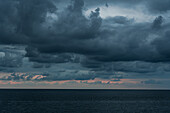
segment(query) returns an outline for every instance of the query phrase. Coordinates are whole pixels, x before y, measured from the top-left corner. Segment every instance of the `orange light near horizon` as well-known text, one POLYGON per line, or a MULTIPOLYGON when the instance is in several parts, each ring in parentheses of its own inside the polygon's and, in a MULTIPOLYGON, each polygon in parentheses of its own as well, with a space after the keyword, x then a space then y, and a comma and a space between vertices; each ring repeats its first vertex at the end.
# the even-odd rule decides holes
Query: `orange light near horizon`
POLYGON ((0 84, 6 85, 4 84, 21 84, 28 83, 37 84, 41 84, 41 83, 53 85, 56 84, 56 85, 59 84, 71 83, 74 82, 72 83, 85 84, 91 84, 101 82, 103 84, 119 84, 128 83, 135 84, 140 83, 141 80, 131 79, 122 79, 119 81, 115 81, 111 79, 112 80, 102 79, 97 78, 93 80, 70 80, 54 81, 35 81, 35 79, 40 79, 45 77, 41 75, 37 75, 33 77, 32 80, 33 81, 2 81, 1 79, 0 84))

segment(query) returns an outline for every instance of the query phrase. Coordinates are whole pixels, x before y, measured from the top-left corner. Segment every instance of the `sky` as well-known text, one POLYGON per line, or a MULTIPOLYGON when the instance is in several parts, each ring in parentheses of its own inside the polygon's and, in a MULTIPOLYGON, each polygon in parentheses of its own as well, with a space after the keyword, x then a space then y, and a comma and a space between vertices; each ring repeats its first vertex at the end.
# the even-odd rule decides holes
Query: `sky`
POLYGON ((53 89, 170 89, 170 6, 170 0, 4 0, 0 0, 0 88, 38 88, 53 89))

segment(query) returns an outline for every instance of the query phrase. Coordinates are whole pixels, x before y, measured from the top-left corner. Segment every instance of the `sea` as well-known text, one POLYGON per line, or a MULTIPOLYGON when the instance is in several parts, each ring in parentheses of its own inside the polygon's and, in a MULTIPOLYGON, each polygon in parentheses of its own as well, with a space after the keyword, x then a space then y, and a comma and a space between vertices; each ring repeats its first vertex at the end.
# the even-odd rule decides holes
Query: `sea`
POLYGON ((170 90, 109 90, 99 89, 101 90, 93 89, 89 89, 91 90, 85 89, 1 89, 0 92, 0 113, 170 113, 170 90))

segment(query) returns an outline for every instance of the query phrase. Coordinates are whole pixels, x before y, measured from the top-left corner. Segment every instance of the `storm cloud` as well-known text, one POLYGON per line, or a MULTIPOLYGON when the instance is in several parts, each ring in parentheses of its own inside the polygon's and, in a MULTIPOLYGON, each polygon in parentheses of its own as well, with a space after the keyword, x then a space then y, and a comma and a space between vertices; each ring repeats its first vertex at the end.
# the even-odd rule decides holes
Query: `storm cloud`
MULTIPOLYGON (((42 79, 51 81, 54 80, 88 80, 97 78, 121 80, 124 75, 131 73, 154 73, 162 70, 169 73, 169 68, 170 54, 170 22, 168 17, 170 8, 168 7, 170 2, 166 0, 162 1, 156 0, 143 0, 139 1, 133 0, 98 1, 82 0, 72 0, 65 3, 60 0, 5 0, 7 1, 0 0, 0 43, 2 46, 7 45, 16 47, 21 46, 24 48, 20 49, 11 49, 0 48, 0 71, 7 69, 12 68, 18 71, 21 67, 21 72, 26 69, 23 65, 26 58, 30 59, 26 62, 31 66, 27 70, 34 70, 43 71, 40 69, 46 69, 50 75, 46 77, 39 77, 42 79), (110 16, 103 18, 101 14, 104 8, 110 12, 108 9, 115 6, 119 7, 123 7, 133 11, 138 6, 142 6, 142 12, 155 17, 151 20, 145 21, 145 17, 141 17, 144 22, 137 22, 135 18, 129 16, 123 15, 110 16), (72 71, 64 69, 64 72, 56 72, 58 73, 50 72, 52 68, 59 64, 63 64, 67 65, 68 64, 77 65, 78 69, 72 69, 72 71), (116 72, 122 72, 121 78, 116 79, 116 72), (132 8, 128 8, 131 3, 132 8), (89 11, 90 9, 90 13, 86 13, 89 11)), ((31 75, 23 75, 21 76, 13 74, 5 79, 9 80, 25 80, 26 78, 31 80, 35 77, 31 75)), ((147 84, 149 82, 142 82, 147 84)))

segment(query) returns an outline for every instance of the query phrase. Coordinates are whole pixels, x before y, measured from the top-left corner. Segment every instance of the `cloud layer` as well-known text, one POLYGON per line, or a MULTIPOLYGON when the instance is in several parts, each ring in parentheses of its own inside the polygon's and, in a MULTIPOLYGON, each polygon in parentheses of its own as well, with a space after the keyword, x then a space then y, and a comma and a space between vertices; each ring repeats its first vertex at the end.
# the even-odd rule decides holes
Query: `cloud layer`
MULTIPOLYGON (((133 0, 119 0, 104 2, 106 1, 76 0, 68 1, 65 3, 60 0, 5 0, 7 1, 0 0, 0 69, 1 72, 21 72, 32 73, 39 72, 39 80, 53 81, 58 80, 88 80, 97 78, 106 79, 114 79, 119 81, 130 74, 135 76, 143 74, 153 74, 158 73, 161 71, 167 74, 169 73, 170 49, 170 22, 168 17, 170 8, 169 7, 170 2, 166 0, 162 1, 156 0, 143 0, 139 1, 133 0), (104 18, 102 18, 100 13, 103 7, 107 8, 112 7, 114 8, 114 3, 118 7, 123 7, 131 10, 135 10, 137 6, 141 6, 143 12, 154 17, 153 21, 145 22, 138 22, 133 18, 123 15, 111 16, 104 18), (46 70, 49 75, 44 77, 41 71, 43 71, 46 70), (94 9, 87 16, 86 11, 90 9, 94 9), (133 4, 131 8, 127 5, 133 4), (117 76, 116 73, 120 73, 117 76)), ((13 75, 1 79, 6 80, 35 80, 35 76, 24 74, 21 76, 13 75)), ((158 83, 153 81, 143 81, 142 83, 148 84, 150 83, 158 83)), ((144 20, 145 18, 140 17, 144 20)))

